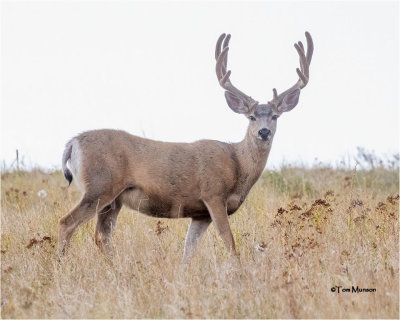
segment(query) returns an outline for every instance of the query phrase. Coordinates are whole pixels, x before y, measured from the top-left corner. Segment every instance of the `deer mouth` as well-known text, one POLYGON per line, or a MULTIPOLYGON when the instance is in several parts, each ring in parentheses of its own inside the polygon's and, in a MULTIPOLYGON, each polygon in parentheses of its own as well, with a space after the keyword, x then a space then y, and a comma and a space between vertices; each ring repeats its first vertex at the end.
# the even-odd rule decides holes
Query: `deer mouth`
POLYGON ((265 142, 269 142, 271 140, 271 136, 269 135, 267 136, 257 136, 257 139, 265 142))

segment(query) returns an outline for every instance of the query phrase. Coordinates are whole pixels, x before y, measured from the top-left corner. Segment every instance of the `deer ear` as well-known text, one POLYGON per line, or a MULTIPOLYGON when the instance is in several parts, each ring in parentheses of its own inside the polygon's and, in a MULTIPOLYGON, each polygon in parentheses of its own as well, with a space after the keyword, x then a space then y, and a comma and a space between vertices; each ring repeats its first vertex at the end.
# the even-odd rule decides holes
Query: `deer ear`
POLYGON ((300 92, 300 89, 297 89, 285 95, 282 101, 278 107, 278 110, 281 112, 286 112, 290 111, 298 104, 300 92))
POLYGON ((249 113, 249 109, 247 105, 245 104, 243 100, 239 98, 235 95, 227 91, 225 91, 225 96, 228 106, 235 112, 241 114, 245 114, 249 113))

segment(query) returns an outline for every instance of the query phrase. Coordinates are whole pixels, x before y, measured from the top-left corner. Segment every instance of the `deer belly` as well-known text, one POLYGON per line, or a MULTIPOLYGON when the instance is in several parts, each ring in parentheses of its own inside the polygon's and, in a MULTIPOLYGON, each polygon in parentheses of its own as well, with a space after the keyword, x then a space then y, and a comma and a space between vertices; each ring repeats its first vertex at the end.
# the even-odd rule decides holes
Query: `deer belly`
POLYGON ((171 206, 172 207, 170 203, 163 201, 151 195, 148 195, 139 188, 132 188, 126 190, 120 195, 119 199, 121 200, 122 204, 138 212, 152 216, 159 217, 170 217, 171 206))
POLYGON ((144 194, 141 189, 135 188, 131 188, 126 190, 120 195, 119 199, 122 203, 124 205, 132 209, 146 214, 149 208, 149 197, 144 194))
POLYGON ((178 218, 200 216, 207 214, 207 210, 202 201, 188 201, 190 202, 162 199, 155 195, 144 193, 140 188, 133 188, 124 191, 120 196, 122 204, 141 213, 155 217, 166 218, 178 218))

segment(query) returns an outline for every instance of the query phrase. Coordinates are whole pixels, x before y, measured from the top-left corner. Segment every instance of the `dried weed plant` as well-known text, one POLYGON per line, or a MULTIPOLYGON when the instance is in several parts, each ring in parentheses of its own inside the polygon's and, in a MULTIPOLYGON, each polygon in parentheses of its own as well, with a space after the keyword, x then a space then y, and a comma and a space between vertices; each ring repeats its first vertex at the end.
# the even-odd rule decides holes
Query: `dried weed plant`
POLYGON ((1 316, 7 318, 399 318, 399 197, 397 168, 376 167, 372 170, 348 170, 325 167, 309 168, 284 167, 279 171, 265 172, 254 188, 243 206, 230 220, 242 264, 241 272, 233 271, 225 249, 214 228, 210 227, 200 245, 196 255, 186 270, 181 270, 180 263, 188 220, 163 220, 152 218, 124 209, 120 214, 114 236, 114 258, 111 262, 100 253, 93 241, 94 220, 83 226, 74 236, 68 255, 59 261, 56 250, 58 219, 73 207, 79 197, 77 189, 72 186, 68 188, 61 172, 23 171, 5 171, 2 175, 1 206, 1 316), (369 288, 375 288, 377 292, 345 293, 330 292, 334 286, 369 288), (46 196, 38 197, 39 190, 46 190, 46 196))

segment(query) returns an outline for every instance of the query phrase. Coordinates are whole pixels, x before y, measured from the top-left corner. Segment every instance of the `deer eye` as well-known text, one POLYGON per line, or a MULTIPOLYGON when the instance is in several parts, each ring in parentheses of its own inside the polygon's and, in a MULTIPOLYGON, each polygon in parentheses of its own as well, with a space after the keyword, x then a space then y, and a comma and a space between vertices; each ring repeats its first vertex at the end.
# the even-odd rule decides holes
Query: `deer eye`
POLYGON ((279 116, 278 115, 274 115, 273 117, 272 115, 272 120, 277 120, 279 116))
POLYGON ((250 116, 249 119, 252 121, 256 121, 256 118, 254 116, 250 116))

